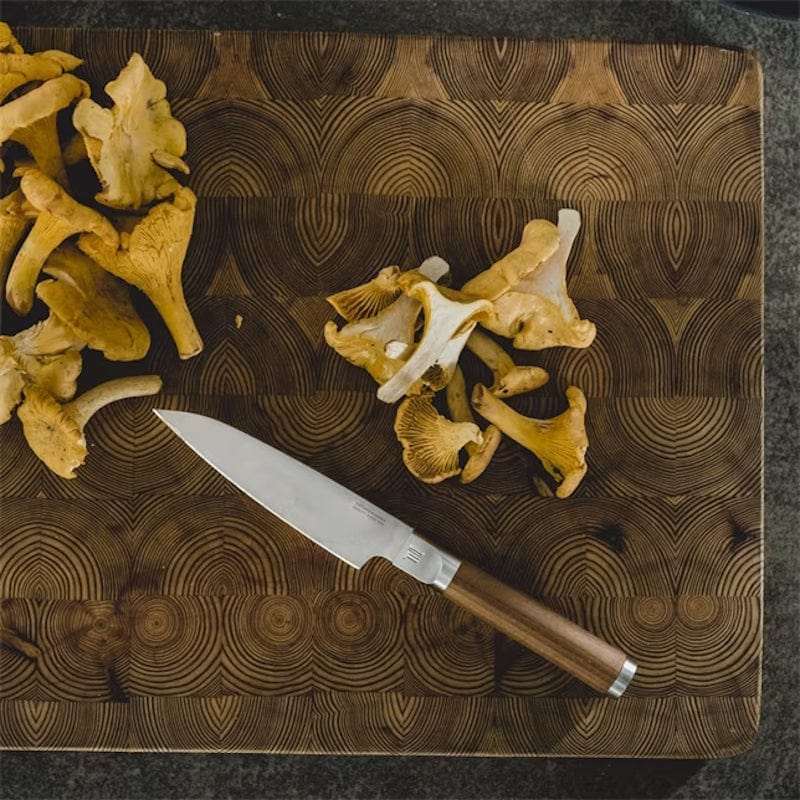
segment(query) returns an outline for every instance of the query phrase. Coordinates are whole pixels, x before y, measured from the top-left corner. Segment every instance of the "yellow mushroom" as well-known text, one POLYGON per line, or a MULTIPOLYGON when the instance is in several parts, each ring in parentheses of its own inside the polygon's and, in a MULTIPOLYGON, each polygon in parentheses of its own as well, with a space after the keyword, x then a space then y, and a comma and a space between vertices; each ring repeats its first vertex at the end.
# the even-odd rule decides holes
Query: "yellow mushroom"
POLYGON ((119 245, 93 233, 82 235, 78 241, 79 248, 104 269, 144 292, 162 317, 177 347, 180 358, 187 359, 198 354, 203 349, 203 343, 185 300, 181 278, 183 265, 194 222, 196 196, 187 188, 180 186, 171 202, 160 203, 151 208, 147 215, 139 220, 130 234, 122 233, 119 237, 119 245))
MULTIPOLYGON (((398 266, 390 266, 381 269, 377 276, 365 284, 341 291, 328 297, 327 300, 347 322, 352 322, 365 318, 376 316, 399 297, 402 292, 398 279, 402 272, 398 266)), ((433 282, 437 282, 449 272, 449 265, 441 258, 435 256, 427 259, 416 270, 433 282)))
POLYGON ((91 416, 108 404, 123 399, 156 394, 162 388, 159 376, 150 375, 115 379, 99 385, 68 403, 61 405, 46 391, 36 386, 25 388, 25 398, 18 411, 26 440, 33 451, 52 471, 64 478, 74 478, 76 468, 83 464, 88 451, 83 430, 91 416))
POLYGON ((6 23, 0 21, 0 52, 19 53, 23 53, 24 50, 14 36, 10 26, 6 23))
POLYGON ((417 381, 423 378, 435 390, 444 388, 449 381, 465 342, 477 323, 488 316, 493 308, 487 300, 477 300, 466 303, 446 298, 431 281, 418 274, 403 274, 398 280, 405 293, 422 304, 425 316, 423 335, 410 357, 396 373, 378 389, 378 398, 387 403, 395 402, 408 392, 417 381))
POLYGON ((0 336, 0 424, 6 423, 21 399, 22 391, 26 385, 35 384, 43 388, 59 400, 68 400, 74 396, 76 389, 76 382, 82 367, 80 351, 84 344, 57 317, 50 315, 47 319, 11 336, 0 336))
POLYGON ((144 358, 150 346, 150 333, 131 303, 129 290, 126 284, 105 270, 72 245, 65 244, 53 252, 44 264, 43 271, 55 279, 41 281, 36 287, 36 295, 90 348, 102 351, 106 358, 113 361, 129 361, 144 358))
POLYGON ((496 342, 490 337, 476 329, 472 333, 466 343, 467 348, 483 362, 492 371, 494 381, 489 391, 496 396, 503 397, 509 397, 537 389, 546 384, 549 379, 547 371, 539 367, 533 366, 519 366, 515 364, 511 356, 496 342))
POLYGON ((474 298, 483 298, 489 300, 494 300, 511 289, 521 280, 555 252, 559 243, 559 233, 555 225, 545 219, 535 219, 525 225, 519 246, 462 286, 461 291, 474 298))
POLYGON ((66 186, 66 175, 57 133, 56 118, 58 111, 68 106, 79 97, 88 97, 89 85, 70 74, 63 74, 43 83, 0 107, 0 144, 10 140, 15 141, 25 146, 41 171, 66 186))
MULTIPOLYGON (((502 439, 502 432, 495 426, 490 423, 482 433, 482 443, 471 441, 466 443, 465 447, 468 459, 461 472, 460 481, 465 484, 472 482, 484 472, 495 453, 502 439)), ((475 419, 469 404, 464 376, 460 367, 456 366, 450 381, 446 388, 446 396, 449 413, 454 422, 475 424, 475 419)))
POLYGON ((394 427, 397 437, 403 447, 403 461, 414 476, 426 483, 437 483, 460 473, 459 452, 469 442, 482 444, 482 435, 478 426, 472 423, 451 421, 440 415, 433 404, 433 396, 428 393, 406 398, 398 407, 394 427))
POLYGON ((33 54, 29 54, 0 51, 0 101, 6 98, 12 91, 29 83, 46 81, 60 76, 65 72, 71 72, 84 62, 69 53, 56 50, 51 50, 33 54))
POLYGON ((8 267, 14 256, 21 240, 32 223, 31 219, 23 212, 24 195, 17 189, 0 199, 0 280, 4 280, 8 267))
POLYGON ((116 247, 118 236, 112 224, 99 213, 78 203, 57 183, 39 170, 31 168, 20 168, 14 173, 21 175, 20 187, 29 205, 38 212, 33 226, 18 252, 9 272, 6 288, 6 297, 10 306, 21 315, 27 314, 32 307, 35 284, 45 260, 56 247, 69 237, 80 232, 90 231, 109 246, 116 247))
POLYGON ((476 412, 499 428, 504 434, 532 452, 539 460, 557 484, 556 496, 563 498, 570 496, 578 486, 587 470, 585 455, 588 445, 584 421, 586 406, 585 396, 579 388, 571 386, 565 390, 569 408, 554 418, 542 420, 525 417, 497 398, 484 385, 478 384, 473 391, 472 405, 476 412))
POLYGON ((161 200, 174 194, 180 186, 167 170, 176 170, 188 174, 189 168, 181 158, 186 153, 186 134, 183 125, 172 117, 164 83, 153 76, 140 54, 134 53, 116 79, 105 85, 106 94, 115 102, 113 108, 105 109, 87 97, 78 103, 73 114, 73 124, 83 137, 90 161, 102 185, 102 191, 95 196, 98 201, 110 207, 121 209, 136 209, 155 200, 161 200))
POLYGON ((512 338, 515 347, 524 350, 536 350, 558 346, 586 348, 593 342, 596 334, 595 324, 582 318, 568 294, 566 279, 567 260, 580 227, 580 214, 573 209, 560 209, 558 216, 559 246, 555 252, 533 271, 520 280, 513 289, 494 300, 494 314, 485 327, 500 335, 512 338))

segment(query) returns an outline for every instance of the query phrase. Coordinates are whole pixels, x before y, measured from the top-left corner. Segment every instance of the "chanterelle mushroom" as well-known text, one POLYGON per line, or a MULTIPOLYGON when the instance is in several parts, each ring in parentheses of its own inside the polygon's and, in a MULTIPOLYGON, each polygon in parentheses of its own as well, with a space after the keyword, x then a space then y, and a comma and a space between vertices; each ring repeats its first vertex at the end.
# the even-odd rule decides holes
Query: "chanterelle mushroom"
POLYGON ((10 26, 4 22, 0 22, 0 52, 19 53, 24 53, 23 49, 14 36, 10 26))
POLYGON ((428 393, 407 398, 398 406, 394 428, 403 449, 403 461, 414 476, 426 483, 438 483, 460 472, 459 455, 460 449, 470 442, 481 445, 482 435, 477 425, 465 422, 452 422, 439 414, 433 404, 433 396, 428 393))
POLYGON ((9 420, 12 410, 20 403, 23 387, 32 383, 42 387, 58 400, 67 400, 75 396, 76 382, 81 370, 82 362, 79 350, 84 344, 57 318, 52 315, 45 320, 12 336, 0 336, 0 425, 9 420))
POLYGON ((149 349, 150 341, 149 331, 132 305, 127 285, 102 268, 72 245, 65 244, 53 252, 44 264, 43 271, 56 280, 42 280, 36 287, 36 295, 72 330, 76 337, 85 341, 88 347, 102 351, 107 360, 127 361, 142 359, 149 349))
POLYGON ((81 64, 82 60, 68 53, 56 50, 51 50, 33 54, 29 54, 0 51, 0 102, 14 90, 28 83, 46 81, 60 76, 65 72, 71 72, 81 64))
MULTIPOLYGON (((338 330, 335 321, 328 321, 323 329, 326 342, 342 356, 356 366, 363 368, 380 384, 385 383, 401 368, 413 350, 418 317, 423 304, 407 295, 399 293, 402 291, 398 283, 396 292, 401 295, 380 310, 376 315, 357 319, 338 330)), ((449 266, 440 258, 434 257, 426 260, 414 272, 432 281, 436 281, 449 271, 449 266)), ((341 314, 343 310, 356 313, 356 308, 375 307, 376 303, 369 301, 363 305, 356 295, 342 303, 340 292, 338 305, 328 298, 341 314)), ((376 297, 383 292, 389 279, 386 271, 382 269, 383 279, 379 274, 379 287, 366 288, 368 283, 356 289, 365 289, 360 298, 376 297)), ((409 388, 408 393, 416 393, 423 388, 420 382, 409 388)), ((399 272, 392 274, 391 281, 397 284, 399 272)))
POLYGON ((549 374, 544 369, 534 366, 520 366, 516 365, 510 355, 497 343, 487 335, 476 329, 471 334, 466 343, 467 348, 492 370, 494 382, 489 389, 495 396, 508 397, 534 390, 546 384, 549 379, 549 374))
POLYGON ((19 244, 32 222, 25 214, 23 208, 24 197, 21 190, 17 189, 0 199, 0 279, 4 279, 8 267, 16 251, 19 244))
MULTIPOLYGON (((328 297, 327 300, 344 319, 349 322, 376 316, 398 298, 402 291, 398 279, 402 273, 398 266, 391 266, 381 269, 377 276, 365 284, 341 291, 328 297)), ((419 272, 433 282, 437 282, 449 272, 449 265, 441 258, 435 256, 427 259, 418 268, 419 272)))
POLYGON ((558 346, 587 348, 597 335, 594 323, 582 319, 567 291, 566 266, 571 249, 580 227, 580 214, 573 209, 560 209, 558 216, 558 228, 560 240, 557 250, 538 267, 519 281, 511 290, 496 299, 494 303, 494 314, 484 326, 498 334, 511 338, 516 349, 535 350, 558 346))
POLYGON ((61 183, 66 185, 66 177, 56 125, 56 116, 58 111, 68 106, 79 97, 88 97, 89 85, 70 74, 63 74, 43 83, 0 107, 0 144, 12 140, 25 146, 41 171, 61 183))
POLYGON ((61 405, 47 392, 35 386, 25 388, 25 399, 18 411, 27 442, 38 457, 54 472, 64 478, 74 478, 76 468, 83 464, 88 451, 84 434, 84 427, 93 414, 109 403, 128 398, 155 394, 161 389, 161 379, 154 375, 123 378, 112 380, 93 388, 71 402, 61 405))
POLYGON ((533 452, 558 485, 556 495, 562 498, 570 496, 578 486, 587 470, 585 455, 588 445, 584 422, 587 402, 582 391, 573 385, 567 388, 566 395, 569 406, 567 410, 554 418, 542 420, 525 417, 497 398, 479 383, 472 393, 472 407, 484 418, 495 425, 507 436, 533 452))
POLYGON ((473 297, 494 300, 511 289, 521 280, 555 252, 559 243, 559 231, 549 220, 536 219, 527 223, 523 230, 520 245, 484 271, 463 285, 460 291, 473 297))
MULTIPOLYGON (((502 439, 502 434, 496 426, 489 424, 482 434, 482 443, 471 441, 466 443, 465 448, 469 458, 461 472, 460 481, 465 484, 474 481, 484 472, 495 453, 502 439)), ((465 381, 462 370, 457 366, 446 388, 446 396, 449 413, 454 422, 475 424, 475 420, 471 410, 467 394, 465 381)))
POLYGON ((113 208, 136 209, 155 200, 163 199, 175 193, 180 186, 167 169, 189 173, 189 168, 181 158, 186 153, 186 134, 183 125, 171 115, 165 84, 153 76, 140 54, 134 53, 117 78, 106 85, 105 91, 115 104, 112 109, 105 109, 87 98, 78 103, 73 114, 73 124, 84 138, 89 159, 104 189, 95 197, 98 201, 113 208))
POLYGON ((189 188, 179 187, 172 202, 157 203, 129 234, 123 232, 119 237, 119 247, 94 234, 83 234, 77 244, 83 252, 109 272, 144 292, 162 317, 176 344, 180 358, 187 359, 199 353, 204 346, 185 300, 181 279, 182 269, 193 226, 197 198, 189 188))
POLYGON ((385 383, 378 390, 378 398, 387 403, 397 402, 421 378, 428 373, 427 379, 435 389, 445 388, 457 363, 458 355, 478 321, 487 317, 492 311, 491 303, 485 300, 479 300, 466 303, 448 299, 438 290, 435 284, 420 275, 404 274, 398 280, 408 296, 421 302, 425 316, 425 325, 422 338, 404 365, 385 383), (435 371, 435 375, 430 374, 431 369, 435 371))
POLYGON ((10 270, 6 287, 6 297, 11 307, 21 315, 27 314, 32 307, 35 284, 45 260, 56 247, 73 234, 90 231, 110 247, 115 248, 118 241, 117 232, 108 220, 96 211, 78 203, 57 183, 39 170, 31 168, 18 168, 15 173, 21 175, 20 187, 29 205, 38 212, 33 227, 20 248, 10 270))

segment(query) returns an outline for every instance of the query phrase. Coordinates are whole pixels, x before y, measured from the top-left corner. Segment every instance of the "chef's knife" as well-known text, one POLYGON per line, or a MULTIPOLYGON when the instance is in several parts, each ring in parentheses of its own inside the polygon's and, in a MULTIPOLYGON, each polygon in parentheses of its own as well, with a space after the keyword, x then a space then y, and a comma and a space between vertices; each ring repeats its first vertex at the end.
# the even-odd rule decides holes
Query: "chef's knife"
POLYGON ((291 457, 233 427, 209 417, 181 411, 154 410, 160 418, 201 457, 247 495, 305 536, 357 569, 373 557, 384 557, 409 575, 442 591, 444 596, 595 689, 617 698, 625 691, 635 673, 636 664, 619 649, 602 640, 528 596, 500 582, 469 563, 463 562, 430 543, 410 526, 342 486, 291 457))

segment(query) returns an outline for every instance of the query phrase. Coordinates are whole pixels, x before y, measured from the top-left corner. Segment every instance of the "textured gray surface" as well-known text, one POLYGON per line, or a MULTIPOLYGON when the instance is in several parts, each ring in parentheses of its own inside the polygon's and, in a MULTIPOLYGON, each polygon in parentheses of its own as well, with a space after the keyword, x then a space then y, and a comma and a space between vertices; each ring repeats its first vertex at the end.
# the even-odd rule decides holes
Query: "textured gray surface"
POLYGON ((0 798, 285 798, 759 798, 799 798, 798 768, 800 615, 798 536, 800 529, 800 421, 798 391, 800 384, 800 131, 800 25, 742 13, 708 0, 669 2, 665 0, 508 0, 504 2, 241 2, 2 2, 0 13, 8 23, 97 27, 268 28, 544 37, 613 38, 634 41, 677 41, 754 48, 763 64, 765 81, 766 253, 766 493, 765 644, 762 724, 758 742, 750 752, 734 759, 707 762, 607 760, 383 758, 170 755, 160 754, 3 753, 0 757, 0 798))

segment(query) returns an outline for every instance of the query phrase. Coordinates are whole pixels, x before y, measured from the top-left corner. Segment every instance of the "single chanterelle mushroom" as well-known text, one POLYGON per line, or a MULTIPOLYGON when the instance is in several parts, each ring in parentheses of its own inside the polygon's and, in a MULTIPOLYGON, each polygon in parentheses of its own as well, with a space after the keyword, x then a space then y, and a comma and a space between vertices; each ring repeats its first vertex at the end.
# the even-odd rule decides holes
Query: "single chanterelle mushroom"
POLYGON ((0 425, 9 420, 12 410, 20 403, 23 387, 32 383, 42 387, 58 400, 69 400, 75 395, 76 383, 82 367, 80 350, 84 344, 57 318, 52 315, 46 319, 12 336, 0 336, 0 425))
POLYGON ((427 393, 406 398, 398 407, 394 427, 397 437, 403 447, 403 461, 414 476, 426 483, 437 483, 460 473, 459 451, 470 442, 480 445, 483 437, 478 426, 472 423, 451 421, 440 415, 433 404, 433 396, 427 393))
MULTIPOLYGON (((466 443, 465 448, 469 458, 461 472, 460 481, 465 484, 474 481, 484 472, 495 453, 502 439, 502 434, 496 426, 489 424, 482 434, 482 443, 471 441, 466 443)), ((453 421, 457 423, 476 423, 471 410, 467 394, 465 380, 461 368, 457 366, 446 388, 446 396, 449 413, 453 421)))
POLYGON ((181 279, 182 269, 193 226, 197 198, 189 188, 180 187, 172 201, 157 204, 137 223, 131 234, 123 233, 119 235, 119 248, 95 234, 83 234, 77 244, 83 252, 109 272, 144 292, 162 317, 177 347, 180 358, 187 359, 198 354, 203 349, 203 343, 185 300, 181 279))
MULTIPOLYGON (((385 383, 401 368, 413 350, 418 319, 422 306, 420 302, 403 293, 398 283, 397 292, 400 296, 381 309, 376 315, 357 319, 338 329, 334 321, 328 321, 323 329, 326 342, 342 356, 356 366, 363 368, 380 384, 385 383)), ((414 272, 432 281, 436 281, 449 271, 449 265, 437 256, 424 261, 414 272)), ((373 288, 363 291, 361 297, 377 296, 384 289, 389 279, 378 276, 382 289, 373 288)), ((354 312, 365 305, 357 305, 359 301, 344 300, 344 310, 354 312)), ((422 385, 418 384, 408 393, 416 393, 422 389, 422 385)), ((396 285, 399 271, 390 278, 396 285)), ((342 309, 329 299, 343 316, 342 309)), ((370 285, 366 284, 356 289, 364 289, 370 285)), ((370 300, 369 305, 374 308, 374 303, 370 300)))
POLYGON ((545 219, 536 219, 527 223, 523 230, 520 245, 484 271, 463 285, 460 291, 473 297, 494 300, 513 288, 516 284, 555 252, 559 243, 559 232, 555 225, 545 219))
MULTIPOLYGON (((348 322, 376 316, 398 298, 402 291, 398 279, 402 273, 398 266, 391 266, 381 269, 377 276, 365 284, 341 291, 328 297, 327 300, 342 317, 348 322)), ((419 272, 433 282, 437 282, 449 272, 449 265, 441 258, 435 256, 427 259, 418 268, 419 272)))
POLYGON ((0 52, 7 53, 23 53, 24 50, 14 36, 10 26, 6 23, 0 21, 0 52))
POLYGON ((99 385, 66 404, 61 405, 47 392, 35 386, 25 388, 25 399, 18 411, 27 442, 38 457, 54 472, 63 478, 74 478, 76 468, 83 464, 88 451, 84 434, 84 428, 91 416, 103 407, 117 400, 156 394, 161 388, 161 380, 156 374, 115 379, 99 385))
POLYGON ((558 346, 587 348, 597 335, 595 325, 591 321, 582 319, 568 293, 566 279, 567 260, 580 227, 580 213, 571 209, 560 209, 558 216, 559 246, 555 252, 537 268, 522 279, 508 292, 497 298, 494 303, 494 315, 485 327, 500 335, 512 338, 515 348, 525 350, 536 350, 558 346))
POLYGON ((127 285, 102 268, 71 244, 64 244, 50 255, 42 270, 56 280, 39 281, 35 294, 72 330, 76 337, 85 341, 89 348, 102 351, 106 358, 113 361, 128 361, 142 359, 149 349, 150 337, 149 331, 133 307, 127 285))
POLYGON ((402 398, 416 382, 428 373, 426 380, 435 388, 444 388, 448 382, 456 365, 460 351, 478 321, 487 317, 492 311, 491 303, 485 300, 479 300, 466 303, 448 299, 439 291, 434 283, 417 274, 404 274, 398 279, 405 293, 422 304, 425 316, 423 335, 412 354, 401 368, 385 383, 378 389, 378 398, 390 404, 402 398), (452 339, 456 339, 455 346, 448 347, 452 339))
POLYGON ((4 279, 9 265, 10 264, 19 244, 32 222, 25 214, 23 209, 24 197, 21 190, 17 189, 0 199, 0 279, 4 279))
POLYGON ((25 146, 41 171, 61 183, 66 185, 66 176, 57 132, 56 119, 58 111, 68 106, 79 97, 88 97, 89 85, 70 74, 63 74, 43 83, 0 107, 0 144, 12 140, 25 146))
POLYGON ((497 398, 482 385, 478 384, 473 391, 472 405, 476 412, 496 426, 506 435, 533 453, 557 483, 556 495, 561 498, 569 497, 578 486, 587 470, 585 455, 588 445, 584 422, 586 403, 585 395, 578 387, 570 386, 565 390, 569 408, 554 418, 542 420, 525 417, 497 398))
POLYGON ((38 212, 33 226, 18 252, 9 272, 6 288, 6 297, 11 307, 21 315, 27 314, 32 307, 35 284, 43 264, 52 251, 65 240, 76 233, 90 231, 112 248, 116 247, 118 240, 116 231, 111 223, 99 213, 78 203, 57 183, 39 170, 32 168, 18 168, 14 173, 21 176, 20 187, 29 205, 38 212))
POLYGON ((509 397, 537 389, 546 384, 549 379, 547 371, 539 367, 533 366, 519 366, 515 364, 512 358, 500 345, 487 335, 476 329, 471 333, 466 343, 467 348, 492 370, 494 382, 489 391, 496 396, 503 397, 509 397))
POLYGON ((87 98, 78 103, 73 114, 73 125, 83 136, 90 161, 104 189, 95 197, 98 201, 113 208, 136 209, 155 200, 160 200, 173 195, 180 186, 167 170, 177 170, 188 174, 189 168, 181 158, 186 153, 186 133, 183 125, 172 117, 164 83, 153 76, 140 54, 134 53, 116 79, 105 85, 106 92, 116 105, 107 110, 87 98))
POLYGON ((82 60, 68 53, 56 50, 51 50, 33 54, 29 54, 0 51, 0 102, 4 99, 14 90, 29 83, 46 81, 60 76, 65 72, 71 72, 83 63, 82 60))

